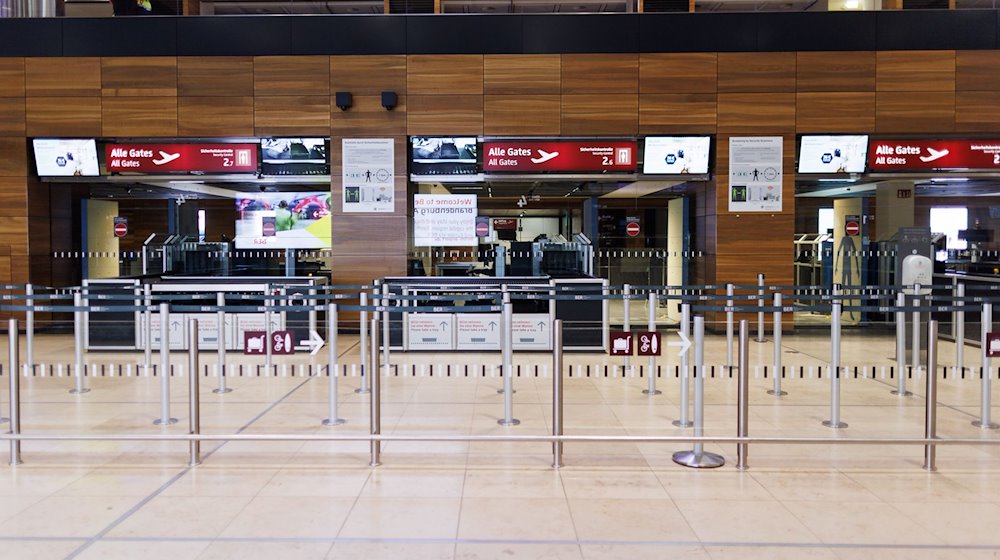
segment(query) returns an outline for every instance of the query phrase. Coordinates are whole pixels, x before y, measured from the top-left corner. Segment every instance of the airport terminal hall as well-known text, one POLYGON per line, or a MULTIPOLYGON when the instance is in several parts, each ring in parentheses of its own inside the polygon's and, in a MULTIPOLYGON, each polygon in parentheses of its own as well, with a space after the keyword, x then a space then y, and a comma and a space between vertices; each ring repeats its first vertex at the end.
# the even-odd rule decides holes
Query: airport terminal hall
POLYGON ((1000 5, 986 0, 0 0, 0 560, 1000 560, 1000 5))

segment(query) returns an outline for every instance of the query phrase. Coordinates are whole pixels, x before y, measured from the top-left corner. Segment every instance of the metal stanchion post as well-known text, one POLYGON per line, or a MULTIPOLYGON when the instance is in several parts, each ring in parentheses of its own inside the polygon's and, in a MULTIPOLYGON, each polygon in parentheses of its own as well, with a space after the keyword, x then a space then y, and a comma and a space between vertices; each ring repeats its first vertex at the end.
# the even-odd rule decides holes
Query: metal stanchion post
MULTIPOLYGON (((656 389, 656 357, 651 355, 648 362, 647 389, 643 390, 643 393, 649 395, 657 395, 663 392, 656 389)), ((657 295, 653 290, 648 295, 648 331, 652 332, 656 331, 656 315, 657 295)))
MULTIPOLYGON (((501 288, 501 331, 500 335, 501 361, 501 375, 506 376, 507 369, 512 367, 512 355, 508 356, 504 349, 506 348, 504 340, 510 339, 511 343, 511 349, 513 343, 512 332, 513 328, 511 324, 505 327, 503 323, 503 306, 511 302, 508 287, 504 284, 501 288), (507 361, 510 356, 511 360, 507 361)), ((505 383, 501 388, 497 389, 497 394, 506 394, 507 390, 505 383)), ((511 389, 511 394, 516 393, 516 390, 511 389)))
POLYGON ((781 384, 782 368, 782 294, 776 292, 773 296, 773 304, 775 308, 773 316, 773 388, 767 391, 768 395, 781 396, 787 395, 787 392, 782 390, 781 384))
POLYGON ((972 425, 986 429, 995 429, 1000 428, 1000 425, 996 424, 991 421, 991 361, 988 351, 988 334, 992 328, 992 302, 987 302, 983 304, 981 325, 982 324, 981 340, 982 362, 981 389, 981 415, 980 419, 972 422, 972 425))
POLYGON ((271 324, 272 316, 272 310, 274 306, 274 300, 269 297, 271 294, 271 285, 266 285, 266 290, 265 309, 265 340, 264 344, 265 348, 265 365, 266 375, 270 376, 272 369, 272 348, 273 344, 272 337, 272 328, 271 324))
MULTIPOLYGON (((379 324, 378 314, 374 313, 371 322, 371 344, 372 348, 371 357, 371 366, 370 393, 370 435, 381 435, 381 414, 380 410, 381 382, 378 372, 379 354, 377 350, 379 342, 379 324)), ((371 459, 370 466, 374 467, 380 465, 381 446, 380 441, 372 439, 370 443, 370 451, 371 459)))
POLYGON ((831 357, 830 366, 831 400, 831 413, 830 420, 823 420, 822 425, 835 429, 846 428, 847 424, 840 421, 840 379, 841 357, 841 317, 842 313, 841 288, 840 284, 834 284, 832 293, 831 314, 831 357))
POLYGON ((726 364, 727 368, 731 368, 733 364, 734 325, 734 313, 732 309, 734 302, 733 298, 734 294, 734 284, 727 284, 726 289, 727 300, 726 303, 727 308, 726 315, 726 364))
POLYGON ((83 301, 82 294, 78 292, 74 294, 74 306, 76 309, 74 312, 74 355, 75 359, 74 370, 74 388, 68 392, 75 394, 81 394, 89 392, 84 383, 84 361, 83 357, 84 345, 84 312, 81 310, 83 306, 83 301))
POLYGON ((501 323, 502 363, 504 407, 504 417, 498 420, 498 424, 504 426, 514 426, 520 424, 519 420, 513 417, 513 404, 512 400, 513 390, 513 378, 514 372, 512 354, 513 337, 512 330, 512 304, 508 301, 503 304, 502 319, 501 323))
POLYGON ((338 416, 338 377, 339 373, 338 360, 338 316, 337 305, 330 303, 327 309, 327 334, 328 356, 329 394, 329 413, 327 418, 322 421, 323 425, 332 426, 344 424, 346 420, 338 416))
POLYGON ((144 304, 145 308, 144 315, 144 334, 145 338, 144 345, 144 368, 147 375, 152 366, 152 336, 151 309, 152 305, 151 288, 150 284, 144 285, 144 304))
POLYGON ((29 369, 34 369, 34 336, 35 324, 34 309, 35 305, 33 296, 34 292, 33 285, 29 283, 25 286, 26 304, 27 308, 26 313, 26 340, 25 363, 29 369))
MULTIPOLYGON (((695 386, 694 419, 694 436, 701 438, 704 434, 704 323, 704 316, 695 316, 694 321, 694 350, 695 354, 694 367, 695 386)), ((720 455, 703 451, 703 443, 696 442, 692 451, 683 451, 674 453, 672 457, 674 462, 685 466, 697 468, 713 468, 725 465, 725 459, 720 455)))
MULTIPOLYGON (((749 339, 749 328, 747 320, 741 320, 739 324, 739 342, 738 357, 739 361, 738 372, 738 415, 737 419, 738 437, 748 437, 748 415, 749 351, 748 345, 749 339)), ((742 470, 747 469, 748 443, 738 443, 737 448, 737 469, 742 470)))
MULTIPOLYGON (((200 398, 199 347, 198 319, 190 319, 188 331, 188 360, 189 382, 189 434, 194 435, 200 434, 200 398)), ((195 466, 201 463, 200 440, 192 439, 189 443, 189 466, 195 466)))
POLYGON ((161 388, 160 405, 160 418, 154 420, 154 425, 167 425, 177 423, 178 419, 170 417, 170 341, 169 328, 170 318, 169 305, 166 303, 161 303, 159 307, 160 327, 161 336, 160 343, 160 384, 161 388))
MULTIPOLYGON (((918 374, 921 364, 920 358, 921 344, 920 333, 921 335, 921 327, 920 312, 917 310, 920 305, 920 285, 916 284, 914 288, 914 295, 913 302, 914 310, 912 313, 912 328, 911 335, 912 339, 911 358, 912 370, 915 375, 918 374)), ((903 396, 905 396, 905 376, 900 375, 899 379, 901 383, 900 390, 904 391, 903 396)))
POLYGON ((226 384, 226 353, 225 332, 226 312, 222 309, 225 305, 225 294, 220 291, 217 295, 217 306, 220 308, 217 313, 217 346, 218 368, 218 387, 212 391, 217 394, 224 394, 232 391, 226 384))
MULTIPOLYGON (((553 340, 553 367, 552 372, 553 376, 552 389, 553 393, 552 404, 552 415, 553 419, 552 432, 554 436, 563 436, 563 339, 562 320, 558 319, 553 322, 552 336, 553 340)), ((563 441, 554 441, 552 445, 553 457, 553 467, 558 468, 562 467, 563 441)))
POLYGON ((965 321, 964 302, 961 298, 965 297, 965 284, 959 283, 956 288, 958 299, 956 303, 958 309, 955 315, 955 320, 954 327, 956 352, 955 365, 956 369, 961 375, 964 371, 965 321))
MULTIPOLYGON (((757 335, 756 342, 761 343, 765 342, 764 328, 765 320, 765 314, 763 310, 759 310, 757 316, 757 335)), ((765 291, 764 287, 765 283, 765 275, 762 273, 758 273, 758 307, 763 309, 764 303, 765 291)))
MULTIPOLYGON (((931 319, 928 326, 929 333, 927 354, 928 358, 927 365, 925 412, 925 439, 936 439, 937 374, 937 344, 938 322, 931 319)), ((936 471, 936 444, 926 444, 924 451, 924 461, 923 468, 929 471, 936 471)))
POLYGON ((362 394, 367 394, 369 391, 369 380, 371 372, 369 361, 368 336, 368 311, 365 309, 368 305, 368 293, 363 289, 359 297, 359 303, 361 307, 359 323, 361 374, 361 383, 359 388, 355 389, 355 393, 362 394))
MULTIPOLYGON (((630 309, 630 300, 631 288, 630 284, 624 284, 622 289, 623 309, 623 332, 631 332, 630 309)), ((629 355, 625 355, 623 359, 623 369, 627 372, 631 366, 629 355)))
POLYGON ((906 371, 905 346, 906 340, 905 335, 907 319, 907 315, 904 310, 906 303, 906 294, 901 292, 897 295, 896 304, 899 309, 895 314, 896 320, 896 358, 897 380, 897 388, 891 391, 892 394, 903 396, 908 396, 911 394, 906 389, 905 381, 906 371))
MULTIPOLYGON (((10 416, 10 433, 15 436, 20 435, 20 402, 19 379, 19 340, 17 319, 9 319, 8 324, 9 354, 9 366, 10 416)), ((21 456, 21 442, 17 439, 11 439, 9 464, 13 466, 22 463, 21 456)))
MULTIPOLYGON (((692 422, 688 419, 689 403, 689 358, 690 352, 684 352, 680 357, 680 372, 681 376, 680 381, 680 414, 679 419, 672 422, 673 426, 684 427, 688 427, 692 426, 692 422)), ((680 330, 686 338, 690 336, 690 303, 682 303, 681 308, 681 319, 680 330)))
MULTIPOLYGON (((385 370, 387 377, 390 370, 390 325, 389 300, 387 296, 389 295, 389 286, 386 284, 382 284, 381 289, 383 296, 380 303, 386 308, 382 313, 382 348, 383 356, 381 365, 385 370)), ((376 370, 375 374, 379 374, 376 370)))

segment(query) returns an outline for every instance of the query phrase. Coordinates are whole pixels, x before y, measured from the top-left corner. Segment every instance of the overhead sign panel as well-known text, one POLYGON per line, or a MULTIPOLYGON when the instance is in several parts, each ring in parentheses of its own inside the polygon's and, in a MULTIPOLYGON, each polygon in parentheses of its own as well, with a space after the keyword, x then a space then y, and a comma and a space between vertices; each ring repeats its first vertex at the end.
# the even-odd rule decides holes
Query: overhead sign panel
POLYGON ((880 139, 870 141, 868 160, 868 167, 871 172, 956 170, 993 170, 1000 169, 1000 139, 977 140, 967 139, 939 140, 906 140, 880 139))
POLYGON ((257 173, 257 144, 201 143, 199 144, 107 144, 106 149, 106 167, 109 173, 120 173, 124 172, 147 173, 197 172, 204 173, 257 173))
POLYGON ((646 137, 644 143, 643 174, 707 174, 709 170, 710 137, 705 136, 697 137, 646 137))
POLYGON ((813 136, 809 135, 801 138, 798 166, 798 173, 821 173, 825 174, 848 173, 864 173, 868 143, 868 135, 813 136))
POLYGON ((514 172, 523 173, 546 172, 633 172, 636 168, 636 143, 631 141, 487 141, 483 143, 483 171, 488 173, 497 172, 514 172))

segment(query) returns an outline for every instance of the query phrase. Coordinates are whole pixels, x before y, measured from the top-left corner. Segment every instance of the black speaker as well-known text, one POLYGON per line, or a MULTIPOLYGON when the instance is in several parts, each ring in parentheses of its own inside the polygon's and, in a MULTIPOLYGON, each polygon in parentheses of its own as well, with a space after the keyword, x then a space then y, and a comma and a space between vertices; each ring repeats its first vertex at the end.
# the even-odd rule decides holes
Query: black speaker
POLYGON ((351 92, 336 92, 335 97, 335 105, 343 111, 345 111, 350 108, 353 104, 353 98, 351 92))
POLYGON ((390 111, 394 109, 397 105, 398 101, 397 94, 392 91, 382 91, 381 94, 381 104, 385 109, 390 111))

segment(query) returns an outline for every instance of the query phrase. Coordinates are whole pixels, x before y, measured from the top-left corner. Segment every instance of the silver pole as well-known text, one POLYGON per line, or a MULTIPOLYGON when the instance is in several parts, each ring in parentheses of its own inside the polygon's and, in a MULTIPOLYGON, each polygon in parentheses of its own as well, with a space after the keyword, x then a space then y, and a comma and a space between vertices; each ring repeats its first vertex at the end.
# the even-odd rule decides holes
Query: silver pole
MULTIPOLYGON (((690 351, 683 353, 680 358, 680 367, 681 371, 680 386, 680 414, 679 419, 672 422, 673 426, 684 427, 690 427, 693 423, 689 420, 688 415, 690 405, 689 400, 689 361, 690 351)), ((681 303, 681 319, 680 330, 686 337, 690 337, 691 332, 690 317, 690 303, 681 303)))
POLYGON ((220 308, 217 314, 217 324, 218 322, 217 334, 218 378, 218 387, 212 391, 217 394, 223 394, 233 391, 226 386, 226 353, 225 332, 226 313, 222 308, 226 303, 225 293, 219 292, 217 295, 217 304, 220 308))
MULTIPOLYGON (((763 310, 759 310, 757 316, 757 335, 756 342, 761 343, 765 342, 764 328, 765 318, 765 314, 763 310)), ((765 275, 762 273, 758 273, 758 307, 763 309, 765 292, 764 288, 765 282, 765 275)))
MULTIPOLYGON (((694 351, 695 355, 694 366, 695 387, 694 416, 694 437, 703 437, 704 419, 704 316, 695 316, 694 321, 694 351)), ((725 464, 724 458, 720 455, 703 451, 703 443, 696 442, 692 451, 682 451, 674 453, 672 457, 673 461, 682 465, 695 468, 712 468, 719 467, 725 464)))
POLYGON ((265 365, 266 375, 271 375, 272 367, 272 330, 271 325, 272 313, 272 309, 274 305, 274 300, 269 297, 271 294, 271 285, 266 285, 265 314, 265 344, 265 365))
MULTIPOLYGON (((19 338, 17 320, 12 318, 8 322, 9 356, 10 425, 12 435, 20 435, 20 402, 19 379, 19 338)), ((21 441, 13 439, 10 442, 10 453, 9 464, 13 466, 22 463, 21 456, 21 441)))
POLYGON ((992 328, 992 303, 988 302, 983 304, 981 325, 982 323, 981 336, 982 362, 981 389, 981 419, 972 422, 972 425, 986 429, 995 429, 1000 428, 1000 425, 991 422, 991 360, 988 353, 988 334, 992 328))
POLYGON ((382 284, 382 291, 383 297, 380 303, 387 309, 382 312, 382 343, 383 361, 382 366, 385 370, 385 375, 388 376, 390 371, 390 314, 388 308, 390 300, 387 297, 389 293, 387 284, 382 284))
MULTIPOLYGON (((912 370, 914 374, 918 374, 921 364, 920 358, 921 344, 920 336, 921 332, 921 325, 920 312, 916 310, 920 304, 920 285, 915 285, 913 302, 914 310, 912 313, 912 321, 913 327, 911 333, 912 340, 911 357, 912 370)), ((899 379, 900 387, 903 392, 902 395, 905 396, 905 376, 900 375, 899 379)))
POLYGON ((773 296, 773 304, 776 309, 773 315, 773 388, 767 391, 768 395, 781 396, 787 395, 787 392, 783 391, 781 386, 782 366, 782 294, 776 292, 773 296))
MULTIPOLYGON (((737 419, 738 437, 748 437, 748 374, 749 350, 748 346, 749 338, 749 326, 747 320, 741 320, 739 324, 739 351, 738 388, 738 415, 737 419)), ((744 470, 748 468, 747 460, 748 444, 742 443, 737 445, 737 469, 744 470)))
POLYGON ((360 394, 366 394, 370 391, 369 386, 369 379, 371 375, 371 370, 369 362, 368 335, 368 312, 364 309, 368 304, 368 293, 363 289, 359 297, 359 303, 362 308, 359 320, 360 348, 361 386, 354 392, 360 394))
MULTIPOLYGON (((147 283, 144 287, 144 304, 146 308, 144 312, 145 325, 144 326, 145 339, 144 350, 144 367, 147 374, 152 366, 152 339, 151 308, 152 304, 151 291, 151 285, 147 283)), ((143 254, 145 255, 145 249, 143 254)))
MULTIPOLYGON (((959 374, 964 373, 965 320, 964 301, 959 299, 956 304, 960 308, 956 311, 954 326, 956 351, 955 366, 959 374)), ((959 283, 956 288, 958 298, 964 298, 965 294, 965 284, 959 283)))
MULTIPOLYGON (((554 436, 563 436, 563 327, 561 318, 553 322, 552 336, 553 340, 553 367, 552 372, 553 376, 552 389, 553 393, 552 406, 552 415, 553 419, 552 432, 554 436)), ((558 468, 562 467, 563 441, 554 441, 552 445, 553 455, 553 467, 558 468)))
MULTIPOLYGON (((512 305, 508 300, 503 305, 501 324, 502 364, 504 407, 504 417, 498 420, 498 424, 504 426, 515 426, 521 424, 519 420, 513 417, 513 404, 512 400, 513 390, 513 379, 514 371, 513 367, 512 350, 513 337, 512 330, 512 305)), ((505 298, 509 298, 509 294, 505 294, 505 298)))
POLYGON ((329 393, 329 411, 328 416, 321 424, 328 426, 334 426, 343 424, 347 421, 338 416, 338 379, 339 375, 338 358, 338 313, 336 304, 330 303, 327 309, 327 334, 328 356, 329 393))
MULTIPOLYGON (((190 319, 188 325, 188 360, 189 382, 189 434, 195 435, 200 433, 200 398, 199 347, 198 319, 190 319)), ((201 463, 200 440, 192 439, 189 443, 189 466, 195 466, 201 463)))
POLYGON ((902 310, 906 304, 906 294, 902 292, 897 295, 896 306, 901 309, 896 312, 896 348, 897 388, 891 391, 892 394, 903 396, 909 396, 910 394, 906 389, 905 383, 906 369, 906 361, 905 354, 907 313, 902 310))
POLYGON ((34 365, 33 354, 34 356, 34 340, 35 320, 34 309, 35 305, 33 296, 34 292, 33 284, 28 283, 25 288, 26 302, 27 307, 26 316, 26 350, 25 363, 27 367, 33 369, 34 365))
MULTIPOLYGON (((651 355, 648 361, 647 389, 643 390, 643 393, 649 395, 657 395, 663 392, 656 389, 656 357, 651 355)), ((648 295, 648 332, 656 332, 656 313, 657 297, 655 291, 651 291, 648 295)))
POLYGON ((160 405, 160 417, 154 421, 154 425, 167 425, 176 423, 178 419, 170 417, 170 341, 169 328, 170 318, 169 305, 166 303, 161 303, 159 307, 160 327, 161 338, 160 343, 160 384, 161 388, 160 405))
POLYGON ((83 307, 83 301, 82 294, 78 292, 74 294, 74 307, 78 309, 74 313, 74 354, 75 358, 74 383, 74 388, 68 392, 75 394, 82 394, 90 391, 84 385, 84 361, 83 357, 84 345, 84 312, 79 309, 83 307))
POLYGON ((835 429, 846 428, 847 424, 840 421, 840 378, 841 356, 841 327, 842 303, 840 298, 841 290, 841 284, 834 284, 832 293, 833 297, 831 307, 831 351, 830 372, 831 394, 831 413, 830 420, 823 420, 822 425, 835 429))
MULTIPOLYGON (((630 315, 630 301, 629 297, 631 292, 631 288, 630 284, 624 284, 622 292, 623 296, 623 331, 627 332, 631 332, 630 315)), ((631 367, 630 360, 630 356, 626 355, 623 359, 623 367, 626 371, 631 367)))
POLYGON ((727 284, 726 289, 727 300, 726 305, 729 308, 726 313, 726 364, 727 368, 731 368, 733 364, 734 325, 734 313, 731 308, 734 306, 734 301, 732 298, 734 294, 734 284, 727 284))
MULTIPOLYGON (((382 432, 380 424, 381 418, 380 408, 381 390, 381 384, 378 365, 379 359, 378 347, 379 341, 379 321, 377 313, 373 313, 373 317, 371 321, 371 358, 372 362, 370 383, 371 387, 370 394, 370 435, 378 435, 382 432)), ((381 443, 377 440, 371 440, 370 445, 371 461, 370 466, 374 467, 380 465, 381 443)))
MULTIPOLYGON (((925 438, 930 439, 936 438, 937 376, 937 344, 938 322, 931 319, 928 326, 929 337, 927 354, 928 358, 927 367, 925 411, 925 438)), ((936 471, 936 445, 927 443, 924 450, 924 461, 923 468, 929 471, 936 471)))

